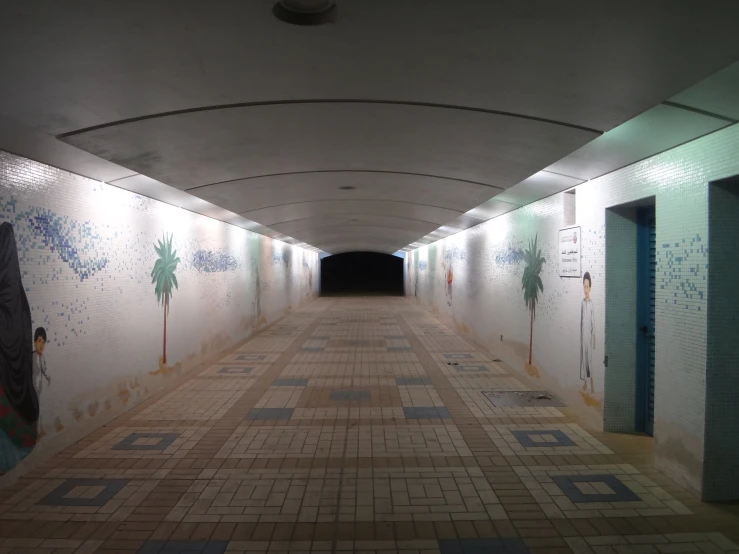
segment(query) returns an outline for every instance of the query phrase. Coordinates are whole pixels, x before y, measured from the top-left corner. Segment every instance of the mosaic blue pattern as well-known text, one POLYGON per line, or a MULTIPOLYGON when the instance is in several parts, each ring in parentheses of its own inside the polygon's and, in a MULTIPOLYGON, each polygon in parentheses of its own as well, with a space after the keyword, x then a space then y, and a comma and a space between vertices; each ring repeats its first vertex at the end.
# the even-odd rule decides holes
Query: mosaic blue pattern
POLYGON ((339 391, 332 391, 330 395, 330 400, 333 401, 349 402, 358 401, 370 401, 371 396, 369 391, 338 390, 339 391))
POLYGON ((403 407, 405 419, 447 419, 451 417, 446 407, 438 407, 432 406, 430 407, 403 407))
POLYGON ((274 252, 272 255, 273 264, 278 265, 282 264, 286 267, 290 266, 291 258, 291 250, 285 250, 280 252, 274 252))
POLYGON ((112 450, 148 450, 163 451, 173 443, 180 435, 179 433, 136 432, 130 434, 121 441, 112 447, 112 450), (140 445, 134 444, 141 439, 149 439, 156 438, 160 439, 156 444, 150 445, 140 445))
POLYGON ((657 251, 657 283, 661 290, 677 291, 672 293, 672 297, 666 297, 663 302, 683 307, 684 309, 700 311, 704 308, 707 288, 708 258, 709 248, 700 235, 696 235, 688 239, 683 239, 678 242, 661 244, 657 251))
POLYGON ((307 386, 310 380, 306 378, 285 378, 283 379, 276 379, 272 382, 272 386, 307 386))
POLYGON ((457 366, 454 368, 458 371, 456 372, 465 373, 488 372, 490 370, 483 365, 463 365, 461 366, 457 366))
POLYGON ((518 538, 477 538, 475 539, 442 539, 438 540, 438 545, 440 554, 527 554, 530 552, 523 541, 518 538))
POLYGON ((140 554, 175 554, 179 553, 200 554, 224 554, 228 545, 228 541, 209 541, 173 540, 169 541, 155 540, 146 540, 137 552, 140 554))
POLYGON ((192 265, 198 272, 215 273, 230 271, 234 271, 238 268, 238 264, 235 258, 229 254, 207 250, 198 250, 193 254, 192 261, 192 265))
POLYGON ((401 378, 396 378, 396 385, 400 386, 425 385, 431 385, 432 383, 430 379, 426 377, 403 377, 401 378))
POLYGON ((517 248, 510 244, 497 250, 494 255, 495 264, 499 266, 517 264, 523 261, 524 257, 524 250, 521 248, 517 248))
POLYGON ((261 361, 265 360, 267 356, 263 354, 244 354, 237 356, 236 360, 243 361, 261 361))
POLYGON ((81 223, 67 216, 61 216, 50 210, 32 206, 28 211, 16 213, 16 201, 13 197, 8 201, 3 201, 2 210, 5 214, 0 213, 0 220, 9 219, 16 229, 16 238, 20 252, 37 246, 33 243, 33 237, 40 238, 43 245, 59 256, 82 281, 91 277, 108 265, 108 258, 98 257, 95 250, 104 239, 90 222, 81 223), (22 221, 27 224, 33 236, 16 224, 22 221))
POLYGON ((511 433, 523 447, 551 447, 576 446, 576 443, 560 430, 511 430, 511 433), (543 437, 548 440, 534 440, 535 437, 539 438, 543 437))
POLYGON ((108 502, 129 483, 129 480, 123 479, 78 479, 66 479, 62 484, 36 503, 37 505, 58 506, 103 506, 108 502), (91 498, 66 498, 76 487, 105 487, 98 494, 91 498))
POLYGON ((254 369, 251 367, 237 367, 230 366, 226 367, 221 367, 218 371, 219 374, 249 374, 254 369))
POLYGON ((253 408, 245 418, 249 420, 289 420, 293 414, 294 408, 253 408))
POLYGON ((640 501, 639 496, 632 491, 618 479, 615 475, 607 474, 600 475, 559 475, 551 476, 553 481, 565 494, 571 501, 576 503, 595 502, 625 502, 640 501), (576 485, 576 483, 601 483, 605 485, 614 492, 607 494, 600 493, 590 494, 583 493, 576 485))

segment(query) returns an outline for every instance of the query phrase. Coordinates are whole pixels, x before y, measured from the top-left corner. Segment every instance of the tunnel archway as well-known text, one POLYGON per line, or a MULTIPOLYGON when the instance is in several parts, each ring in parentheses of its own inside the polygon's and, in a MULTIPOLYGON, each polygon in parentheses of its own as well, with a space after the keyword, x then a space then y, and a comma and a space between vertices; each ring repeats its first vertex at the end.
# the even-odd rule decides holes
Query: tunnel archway
POLYGON ((361 252, 347 252, 326 257, 321 260, 321 296, 367 295, 400 296, 404 295, 404 268, 403 259, 394 255, 381 253, 359 251, 361 252))

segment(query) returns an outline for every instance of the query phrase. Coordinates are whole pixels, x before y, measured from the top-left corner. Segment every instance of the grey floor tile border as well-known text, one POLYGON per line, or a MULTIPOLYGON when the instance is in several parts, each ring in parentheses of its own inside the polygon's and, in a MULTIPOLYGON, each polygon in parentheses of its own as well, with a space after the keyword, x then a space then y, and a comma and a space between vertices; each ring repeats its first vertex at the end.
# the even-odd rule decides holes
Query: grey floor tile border
POLYGON ((111 448, 111 450, 123 450, 128 451, 132 450, 143 451, 162 451, 169 447, 180 435, 180 433, 172 432, 133 432, 126 437, 111 448), (160 441, 154 445, 136 445, 135 441, 146 438, 160 438, 160 441))
POLYGON ((451 366, 459 373, 477 373, 490 372, 489 368, 485 367, 485 365, 481 364, 477 365, 467 364, 469 365, 451 366))
POLYGON ((232 366, 224 366, 219 369, 217 373, 220 374, 236 375, 245 374, 249 374, 253 371, 254 367, 232 366))
POLYGON ((403 408, 405 419, 451 419, 451 416, 447 408, 442 406, 422 406, 420 407, 405 407, 403 408))
POLYGON ((252 408, 248 413, 245 419, 254 421, 255 420, 289 420, 294 412, 294 408, 252 408))
POLYGON ((117 493, 121 491, 125 486, 129 484, 130 480, 126 479, 102 479, 80 478, 69 478, 36 503, 37 505, 54 506, 103 506, 113 499, 117 493), (97 487, 101 486, 106 487, 93 498, 66 498, 66 495, 70 493, 74 488, 83 486, 90 487, 97 487))
POLYGON ((562 446, 575 447, 578 445, 573 440, 562 431, 557 429, 526 430, 516 429, 510 429, 510 433, 514 436, 521 445, 527 448, 546 447, 558 447, 562 446), (531 435, 552 435, 557 440, 554 442, 534 442, 531 435))
POLYGON ((596 475, 555 475, 549 476, 552 480, 572 502, 576 503, 607 502, 613 503, 639 501, 642 499, 624 484, 616 475, 608 474, 598 474, 596 475), (613 494, 586 494, 582 492, 577 488, 576 483, 603 483, 613 490, 613 494))

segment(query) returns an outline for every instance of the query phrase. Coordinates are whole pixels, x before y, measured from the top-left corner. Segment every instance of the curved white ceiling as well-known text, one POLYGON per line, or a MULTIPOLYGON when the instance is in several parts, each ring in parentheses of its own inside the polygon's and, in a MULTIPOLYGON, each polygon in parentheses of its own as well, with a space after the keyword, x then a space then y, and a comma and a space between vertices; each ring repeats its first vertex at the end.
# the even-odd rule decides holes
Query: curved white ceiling
MULTIPOLYGON (((475 219, 465 213, 525 180, 526 199, 537 197, 538 180, 528 178, 621 124, 739 59, 739 42, 734 31, 739 4, 731 2, 684 3, 671 1, 600 3, 586 1, 507 3, 472 0, 411 2, 338 0, 338 23, 316 28, 294 27, 278 21, 271 15, 272 0, 203 2, 192 0, 149 2, 75 0, 1 1, 0 46, 7 55, 0 58, 0 114, 138 173, 226 209, 235 224, 249 220, 329 252, 364 249, 392 252, 446 225, 451 229, 475 219)), ((521 202, 521 196, 507 195, 490 208, 497 214, 521 202)))
MULTIPOLYGON (((443 225, 536 171, 590 141, 596 134, 591 131, 533 119, 455 109, 410 105, 342 102, 336 103, 295 103, 216 109, 144 119, 86 131, 64 137, 64 141, 118 164, 221 205, 242 216, 269 227, 289 221, 346 212, 370 215, 394 215, 443 225)), ((292 236, 329 252, 331 238, 347 235, 338 227, 314 236, 305 231, 292 236)), ((396 251, 423 234, 383 233, 388 239, 382 251, 396 251)))
MULTIPOLYGON (((596 132, 527 118, 465 110, 402 104, 383 104, 359 102, 307 102, 215 109, 144 119, 76 133, 62 138, 68 142, 104 158, 179 188, 197 193, 195 187, 230 180, 279 173, 337 170, 369 170, 427 175, 470 181, 492 188, 486 193, 491 196, 532 173, 598 136, 596 132)), ((376 181, 385 177, 376 173, 376 181)))

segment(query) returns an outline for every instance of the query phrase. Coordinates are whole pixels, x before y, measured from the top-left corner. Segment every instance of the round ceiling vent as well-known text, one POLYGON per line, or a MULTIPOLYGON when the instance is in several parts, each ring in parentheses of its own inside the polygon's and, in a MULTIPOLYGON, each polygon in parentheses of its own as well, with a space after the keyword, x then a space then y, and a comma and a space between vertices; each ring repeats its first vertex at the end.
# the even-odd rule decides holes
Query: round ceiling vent
POLYGON ((336 20, 337 8, 333 1, 329 0, 279 0, 274 6, 273 13, 279 20, 291 24, 305 26, 315 26, 333 22, 336 20))

